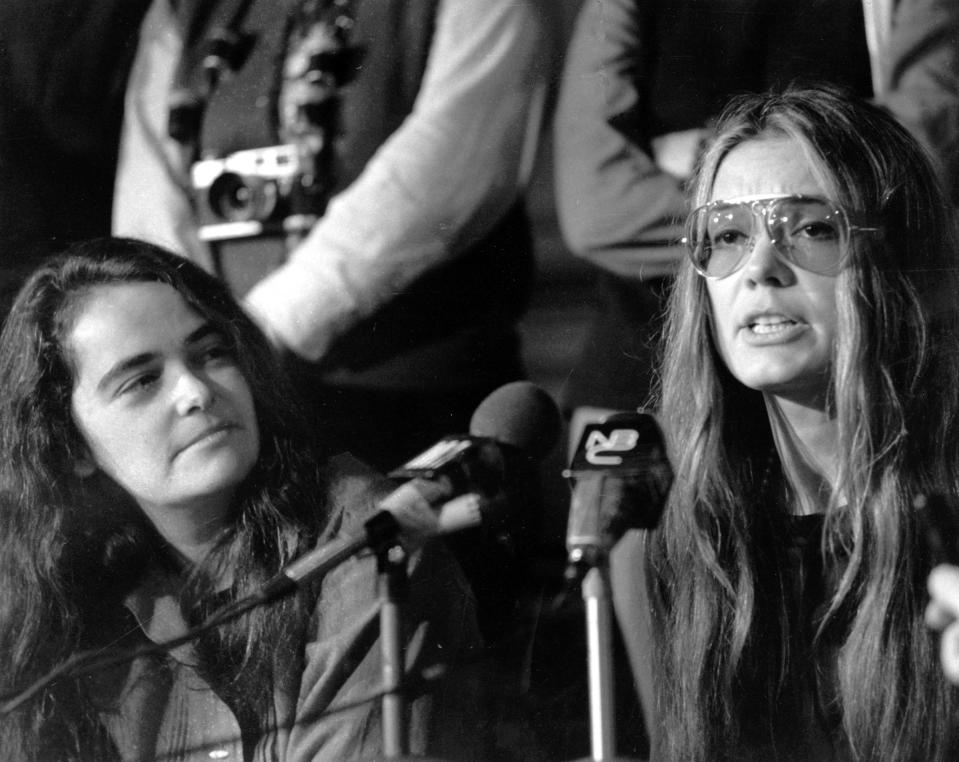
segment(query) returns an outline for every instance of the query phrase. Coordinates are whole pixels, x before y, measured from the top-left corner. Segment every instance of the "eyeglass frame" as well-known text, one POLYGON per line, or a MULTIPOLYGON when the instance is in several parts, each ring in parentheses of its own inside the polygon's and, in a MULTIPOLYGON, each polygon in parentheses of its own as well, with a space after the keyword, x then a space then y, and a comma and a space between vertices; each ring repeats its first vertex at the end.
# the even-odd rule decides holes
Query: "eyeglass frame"
POLYGON ((738 202, 716 199, 706 204, 698 206, 689 213, 684 226, 685 234, 681 240, 687 250, 687 256, 697 274, 708 280, 719 280, 730 276, 742 268, 754 250, 756 243, 756 237, 752 236, 752 244, 733 269, 722 275, 709 274, 702 269, 696 259, 696 251, 703 245, 692 246, 692 228, 698 215, 708 212, 710 208, 722 205, 749 205, 754 217, 760 216, 766 233, 777 256, 786 262, 808 272, 829 276, 832 273, 818 273, 795 262, 786 251, 782 249, 778 240, 772 236, 769 226, 769 209, 776 202, 788 199, 803 202, 818 202, 826 205, 837 213, 845 231, 845 237, 840 230, 840 245, 842 249, 835 275, 842 271, 848 259, 848 243, 853 233, 871 233, 882 232, 880 227, 853 224, 844 206, 826 197, 803 194, 784 194, 757 198, 738 202))

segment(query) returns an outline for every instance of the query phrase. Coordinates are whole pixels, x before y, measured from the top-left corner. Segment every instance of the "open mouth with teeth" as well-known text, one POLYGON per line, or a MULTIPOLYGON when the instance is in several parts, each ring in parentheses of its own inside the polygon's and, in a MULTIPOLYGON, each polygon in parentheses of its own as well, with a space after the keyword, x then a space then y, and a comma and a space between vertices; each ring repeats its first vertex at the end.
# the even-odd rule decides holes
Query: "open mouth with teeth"
POLYGON ((797 322, 782 316, 775 317, 764 317, 758 318, 748 324, 748 328, 754 333, 759 334, 771 334, 787 330, 797 325, 797 322))

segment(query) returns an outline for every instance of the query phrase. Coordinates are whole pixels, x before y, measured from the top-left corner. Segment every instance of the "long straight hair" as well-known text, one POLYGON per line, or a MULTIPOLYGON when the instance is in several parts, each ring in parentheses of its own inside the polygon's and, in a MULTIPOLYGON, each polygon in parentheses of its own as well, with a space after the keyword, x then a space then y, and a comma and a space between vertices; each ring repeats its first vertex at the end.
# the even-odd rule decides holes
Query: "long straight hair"
MULTIPOLYGON (((213 580, 223 567, 233 570, 232 600, 258 588, 285 563, 314 543, 326 517, 325 484, 317 459, 322 453, 318 439, 308 431, 268 343, 220 282, 189 262, 155 246, 131 239, 102 239, 78 244, 42 266, 21 289, 0 337, 0 650, 6 662, 0 672, 0 689, 4 694, 23 687, 81 648, 102 645, 91 640, 103 618, 116 617, 124 596, 136 587, 150 563, 172 563, 159 537, 134 502, 104 477, 78 478, 72 468, 84 444, 71 415, 71 397, 75 379, 67 339, 94 288, 133 282, 159 282, 170 286, 224 337, 252 391, 261 438, 259 458, 239 489, 232 524, 224 531, 208 561, 194 569, 183 569, 186 613, 198 618, 213 606, 213 580)), ((220 629, 215 643, 199 643, 199 653, 231 653, 234 678, 232 694, 254 721, 268 723, 274 682, 285 679, 285 665, 292 664, 296 631, 306 616, 308 602, 303 594, 257 610, 220 629)), ((0 749, 17 759, 105 759, 110 747, 97 721, 96 709, 79 682, 65 680, 0 721, 0 749)))
MULTIPOLYGON (((959 253, 952 214, 925 155, 909 134, 886 113, 838 89, 817 87, 738 99, 728 107, 700 164, 694 186, 693 205, 708 203, 719 164, 737 144, 769 137, 791 138, 811 161, 828 192, 857 219, 879 227, 881 233, 853 235, 850 262, 837 279, 838 336, 833 352, 829 404, 839 426, 839 491, 846 500, 827 505, 821 551, 826 565, 839 576, 820 635, 829 627, 840 630, 837 699, 844 734, 856 760, 944 760, 953 698, 939 669, 934 639, 923 626, 925 560, 914 498, 920 494, 957 492, 959 345, 957 315, 959 253)), ((687 262, 682 267, 669 305, 660 388, 662 414, 676 470, 675 484, 652 557, 667 607, 664 624, 667 649, 659 696, 666 718, 663 754, 668 760, 721 760, 736 757, 747 734, 773 744, 770 708, 751 718, 757 707, 774 707, 794 664, 788 646, 788 620, 776 552, 776 513, 786 511, 774 488, 783 481, 762 396, 733 379, 717 353, 705 283, 687 262)))

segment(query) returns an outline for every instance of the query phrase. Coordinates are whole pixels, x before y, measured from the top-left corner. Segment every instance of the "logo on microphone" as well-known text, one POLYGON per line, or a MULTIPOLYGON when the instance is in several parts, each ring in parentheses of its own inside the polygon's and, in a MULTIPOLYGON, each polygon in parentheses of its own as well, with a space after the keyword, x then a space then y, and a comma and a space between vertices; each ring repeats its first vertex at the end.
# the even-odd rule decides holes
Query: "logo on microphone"
POLYGON ((639 433, 633 429, 613 429, 608 436, 601 430, 594 430, 589 432, 584 443, 585 457, 586 462, 592 465, 601 467, 616 466, 622 465, 624 461, 623 455, 633 451, 639 440, 639 433))
POLYGON ((640 413, 617 413, 602 422, 589 424, 585 427, 566 475, 571 475, 577 472, 606 469, 645 470, 650 463, 665 460, 665 450, 658 426, 651 415, 640 413))

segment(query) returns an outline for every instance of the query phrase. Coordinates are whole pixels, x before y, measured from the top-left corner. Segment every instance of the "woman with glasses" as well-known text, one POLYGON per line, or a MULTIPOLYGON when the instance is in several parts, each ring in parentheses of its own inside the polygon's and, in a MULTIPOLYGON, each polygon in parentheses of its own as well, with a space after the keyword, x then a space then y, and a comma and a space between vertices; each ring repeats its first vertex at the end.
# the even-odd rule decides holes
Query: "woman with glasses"
MULTIPOLYGON (((339 533, 356 534, 390 485, 349 457, 327 456, 295 405, 264 337, 220 283, 188 261, 140 241, 106 239, 77 245, 40 268, 22 288, 0 338, 0 689, 0 757, 17 761, 200 760, 340 760, 378 757, 383 752, 378 693, 382 688, 375 563, 370 556, 349 560, 316 581, 174 648, 57 679, 33 696, 23 691, 75 655, 113 649, 128 650, 177 639, 221 609, 262 590, 288 562, 339 533)), ((452 560, 433 547, 417 554, 412 564, 404 634, 408 667, 414 676, 444 664, 457 679, 423 684, 410 698, 409 739, 413 749, 469 757, 477 746, 470 679, 454 665, 475 656, 478 643, 472 598, 452 560)))
POLYGON ((689 255, 670 301, 661 378, 661 411, 677 477, 660 528, 648 538, 641 596, 652 614, 650 626, 657 721, 651 729, 654 760, 947 760, 958 752, 950 722, 958 702, 938 667, 935 635, 923 627, 927 567, 918 496, 959 490, 959 365, 957 247, 949 209, 923 151, 887 113, 835 89, 813 88, 742 98, 727 109, 697 171, 686 235, 689 255))

